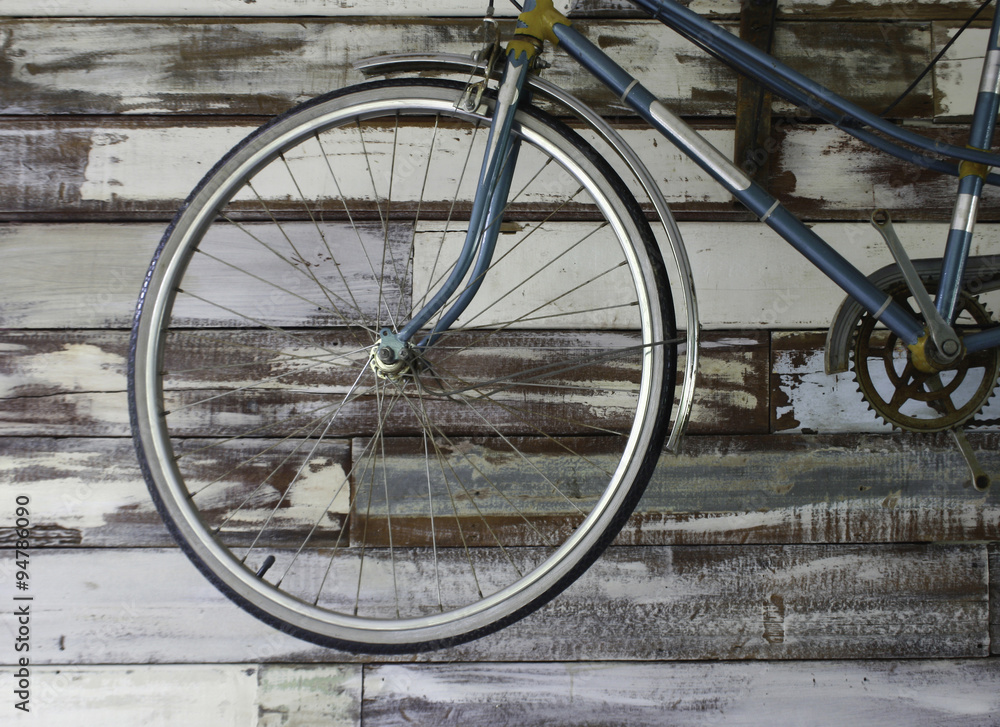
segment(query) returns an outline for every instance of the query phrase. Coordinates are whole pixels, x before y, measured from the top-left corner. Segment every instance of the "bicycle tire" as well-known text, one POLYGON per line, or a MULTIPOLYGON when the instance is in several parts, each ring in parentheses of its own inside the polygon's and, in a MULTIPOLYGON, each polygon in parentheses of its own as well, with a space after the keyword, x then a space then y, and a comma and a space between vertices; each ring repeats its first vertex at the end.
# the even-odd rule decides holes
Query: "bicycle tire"
POLYGON ((500 242, 480 293, 458 321, 401 372, 387 372, 375 363, 378 330, 398 327, 442 278, 442 264, 463 234, 461 216, 474 183, 493 98, 486 94, 475 112, 456 108, 465 85, 444 81, 408 79, 362 84, 306 102, 254 132, 227 154, 196 187, 163 236, 144 281, 134 319, 128 366, 130 416, 138 458, 154 502, 177 542, 206 577, 240 607, 285 632, 315 643, 356 652, 389 653, 441 648, 485 635, 537 609, 576 579, 618 533, 643 492, 663 446, 673 396, 677 359, 676 327, 664 264, 642 211, 615 173, 580 136, 548 114, 523 103, 514 124, 521 146, 500 242))

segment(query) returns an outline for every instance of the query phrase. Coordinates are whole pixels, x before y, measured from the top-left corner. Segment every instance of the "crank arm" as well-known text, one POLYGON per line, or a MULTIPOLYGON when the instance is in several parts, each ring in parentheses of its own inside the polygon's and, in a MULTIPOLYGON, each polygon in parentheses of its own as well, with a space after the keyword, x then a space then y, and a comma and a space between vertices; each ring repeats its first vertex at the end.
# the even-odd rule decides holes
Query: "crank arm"
POLYGON ((952 328, 943 318, 932 300, 894 230, 889 213, 885 210, 876 210, 871 217, 871 224, 881 235, 889 248, 928 327, 931 339, 946 364, 952 362, 961 354, 962 344, 952 328))
MULTIPOLYGON (((965 434, 964 429, 958 427, 950 430, 955 441, 969 468, 973 487, 978 491, 985 491, 990 487, 991 478, 981 465, 965 434)), ((928 380, 927 385, 930 390, 935 391, 942 389, 943 385, 939 375, 928 380)))

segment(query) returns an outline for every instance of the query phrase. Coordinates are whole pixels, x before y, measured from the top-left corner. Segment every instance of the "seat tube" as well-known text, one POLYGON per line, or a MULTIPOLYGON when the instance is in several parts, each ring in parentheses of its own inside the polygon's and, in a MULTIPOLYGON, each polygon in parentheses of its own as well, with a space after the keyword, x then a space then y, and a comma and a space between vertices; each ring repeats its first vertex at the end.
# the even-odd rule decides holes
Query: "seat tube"
MULTIPOLYGON (((966 262, 971 246, 972 236, 985 179, 990 169, 984 165, 963 161, 960 165, 960 178, 958 192, 942 264, 941 280, 936 301, 936 307, 946 321, 952 322, 956 314, 958 294, 961 287, 966 262)), ((994 16, 985 55, 969 138, 968 147, 987 151, 991 148, 1000 101, 1000 12, 994 16)))

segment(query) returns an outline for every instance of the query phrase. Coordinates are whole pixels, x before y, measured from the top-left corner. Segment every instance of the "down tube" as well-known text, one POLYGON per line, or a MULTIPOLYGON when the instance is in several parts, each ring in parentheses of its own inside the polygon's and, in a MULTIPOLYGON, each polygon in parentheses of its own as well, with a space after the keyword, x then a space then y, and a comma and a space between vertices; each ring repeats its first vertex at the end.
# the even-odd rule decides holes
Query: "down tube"
POLYGON ((914 316, 880 290, 826 242, 789 212, 761 186, 754 182, 725 156, 659 101, 633 77, 570 26, 557 23, 553 29, 560 46, 648 122, 722 185, 765 223, 808 259, 906 343, 915 344, 923 333, 923 327, 914 316))

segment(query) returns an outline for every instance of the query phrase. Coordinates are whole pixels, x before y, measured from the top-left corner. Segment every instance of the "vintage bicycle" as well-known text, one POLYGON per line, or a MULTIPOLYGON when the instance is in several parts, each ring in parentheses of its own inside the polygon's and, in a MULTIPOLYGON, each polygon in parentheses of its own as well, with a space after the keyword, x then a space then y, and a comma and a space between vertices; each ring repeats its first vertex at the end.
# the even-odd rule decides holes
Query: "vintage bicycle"
POLYGON ((906 431, 953 431, 980 489, 990 484, 961 431, 989 400, 1000 376, 1000 327, 973 293, 1000 287, 992 261, 969 255, 978 202, 1000 157, 989 151, 1000 99, 1000 19, 993 23, 967 148, 935 142, 857 107, 671 0, 633 0, 636 6, 793 104, 890 154, 960 179, 954 214, 941 259, 910 261, 885 210, 872 215, 897 263, 870 275, 858 270, 578 31, 546 0, 528 0, 505 48, 493 34, 475 56, 387 56, 359 65, 373 75, 420 72, 416 77, 376 80, 334 92, 296 107, 250 135, 209 171, 171 223, 153 259, 136 308, 129 363, 130 414, 139 458, 153 498, 176 539, 203 573, 242 608, 284 631, 320 644, 357 651, 388 652, 440 648, 491 633, 547 603, 584 571, 618 533, 638 501, 664 449, 676 452, 690 413, 698 366, 698 316, 690 270, 677 224, 641 159, 609 124, 579 100, 536 74, 544 42, 564 50, 847 293, 828 333, 827 369, 853 372, 878 417, 906 431), (676 288, 671 287, 650 219, 666 241, 676 288), (617 170, 628 170, 649 197, 643 209, 617 170), (675 320, 674 297, 684 302, 681 325, 675 320))

